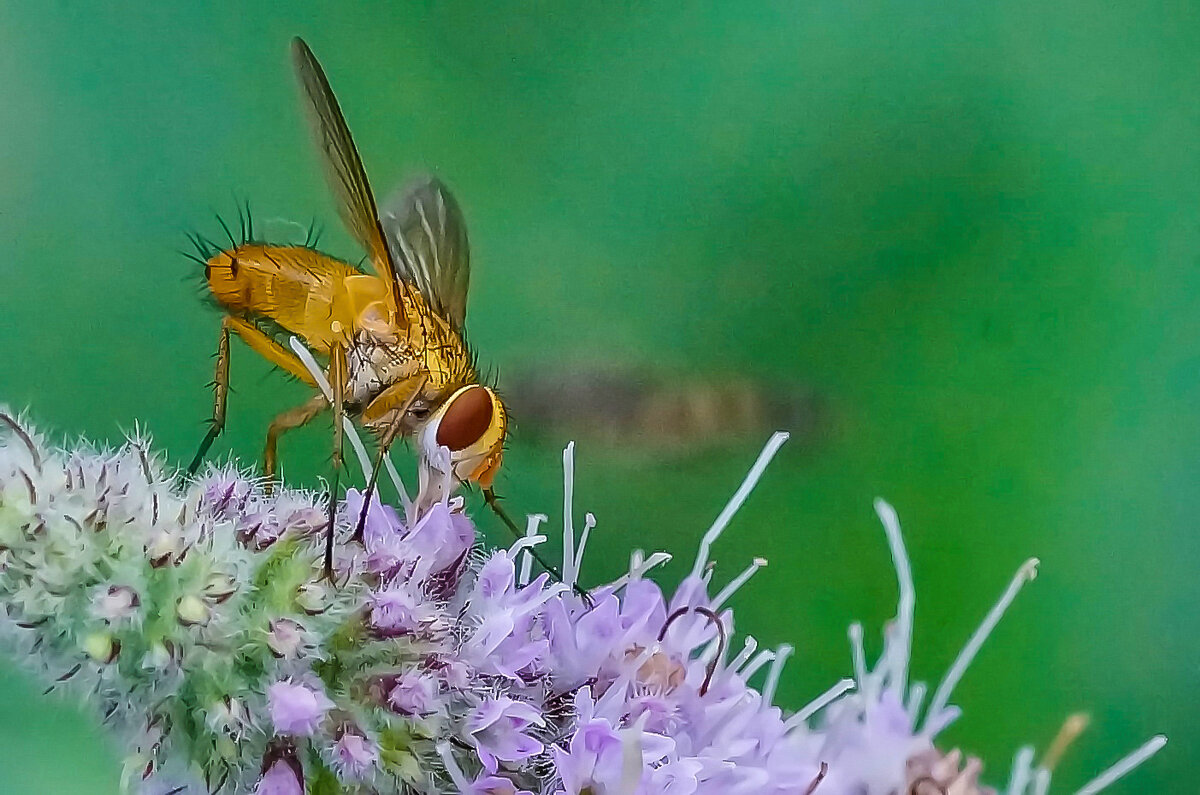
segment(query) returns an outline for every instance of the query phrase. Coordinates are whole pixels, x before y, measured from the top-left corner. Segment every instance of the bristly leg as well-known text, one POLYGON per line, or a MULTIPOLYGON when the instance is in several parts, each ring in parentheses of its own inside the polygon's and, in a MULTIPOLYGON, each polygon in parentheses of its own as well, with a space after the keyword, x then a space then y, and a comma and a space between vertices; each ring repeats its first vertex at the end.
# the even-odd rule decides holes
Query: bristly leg
POLYGON ((214 406, 211 424, 187 470, 188 477, 194 476, 208 451, 217 437, 222 431, 225 423, 227 398, 229 387, 230 330, 227 316, 222 323, 218 344, 216 369, 214 385, 214 406))
POLYGON ((376 488, 379 474, 384 465, 384 461, 391 446, 398 434, 404 418, 422 392, 428 378, 427 374, 420 378, 410 396, 396 413, 395 417, 380 440, 376 460, 366 489, 364 493, 363 505, 351 540, 362 543, 365 524, 371 500, 376 488))
POLYGON ((341 469, 343 464, 343 444, 344 432, 343 425, 345 392, 348 375, 348 365, 345 348, 336 344, 331 351, 329 371, 329 378, 333 401, 333 417, 334 431, 332 465, 333 469, 332 488, 329 495, 329 521, 326 540, 324 576, 330 583, 334 584, 333 553, 334 530, 341 469))
POLYGON ((331 584, 335 583, 334 574, 333 557, 335 534, 335 528, 337 496, 339 490, 340 468, 335 465, 328 500, 328 522, 326 530, 324 557, 324 578, 331 584))

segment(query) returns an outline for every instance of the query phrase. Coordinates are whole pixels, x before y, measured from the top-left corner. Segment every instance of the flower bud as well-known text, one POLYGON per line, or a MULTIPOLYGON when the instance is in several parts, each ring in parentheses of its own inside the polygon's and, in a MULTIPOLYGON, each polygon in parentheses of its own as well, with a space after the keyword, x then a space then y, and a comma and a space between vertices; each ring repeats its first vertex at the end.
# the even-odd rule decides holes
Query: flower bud
POLYGON ((215 571, 209 577, 204 588, 204 595, 206 599, 217 604, 221 604, 228 600, 238 589, 237 582, 229 575, 215 571))
POLYGON ((270 621, 270 628, 267 634, 267 644, 276 658, 286 658, 290 659, 298 657, 306 641, 306 632, 303 626, 297 622, 290 619, 283 618, 270 621))
POLYGON ((177 617, 180 623, 185 626, 200 625, 207 623, 210 617, 210 608, 200 599, 195 596, 189 595, 179 599, 176 611, 177 617))
POLYGON ((296 603, 304 612, 311 616, 319 615, 327 609, 332 595, 330 589, 325 585, 319 582, 308 582, 299 587, 296 597, 296 603))
POLYGON ((118 657, 120 650, 120 643, 115 637, 108 633, 101 632, 92 634, 86 637, 83 645, 86 652, 93 660, 106 664, 113 662, 118 657))
POLYGON ((136 591, 129 587, 113 585, 95 594, 92 601, 92 613, 95 617, 110 623, 131 617, 140 605, 140 599, 136 591))

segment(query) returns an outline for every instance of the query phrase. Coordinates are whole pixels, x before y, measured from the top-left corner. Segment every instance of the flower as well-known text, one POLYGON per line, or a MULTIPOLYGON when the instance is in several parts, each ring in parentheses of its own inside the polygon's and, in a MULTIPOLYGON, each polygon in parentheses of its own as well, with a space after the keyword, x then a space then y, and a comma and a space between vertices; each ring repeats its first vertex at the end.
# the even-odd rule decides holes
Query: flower
POLYGON ((336 762, 343 775, 351 779, 362 778, 375 766, 379 759, 378 747, 364 736, 352 731, 346 731, 338 739, 335 745, 336 762))
POLYGON ((328 710, 334 707, 334 703, 321 692, 307 686, 286 681, 280 681, 270 686, 267 692, 268 706, 271 719, 276 731, 282 734, 309 736, 316 730, 328 710))
MULTIPOLYGON (((230 468, 185 483, 169 473, 144 439, 134 438, 122 450, 54 450, 17 418, 0 410, 0 634, 55 687, 73 689, 90 700, 126 743, 125 780, 147 794, 222 791, 301 795, 307 782, 321 791, 379 789, 386 782, 483 795, 748 793, 754 795, 879 795, 928 789, 961 795, 982 795, 979 761, 938 747, 939 734, 960 714, 952 694, 994 626, 1037 569, 1036 559, 1023 564, 925 703, 925 684, 909 681, 915 590, 895 511, 881 500, 875 504, 896 568, 900 599, 878 660, 867 661, 861 625, 850 627, 852 674, 792 713, 773 701, 791 648, 760 649, 754 637, 736 637, 730 600, 766 561, 756 559, 722 585, 708 555, 786 437, 774 436, 700 544, 694 564, 677 588, 667 594, 647 575, 671 556, 635 552, 624 575, 583 595, 577 583, 594 518, 587 514, 578 532, 572 510, 573 445, 564 450, 563 582, 532 573, 542 516, 530 517, 526 535, 508 548, 472 552, 477 537, 458 500, 442 500, 420 517, 385 506, 373 495, 362 539, 334 547, 335 584, 322 579, 326 506, 312 493, 281 488, 272 493, 230 468)), ((1017 752, 1008 795, 1045 793, 1053 768, 1027 748, 1017 752)), ((1159 735, 1119 761, 1081 791, 1097 793, 1163 748, 1159 735)), ((352 489, 338 510, 338 538, 351 538, 364 498, 352 489)))
POLYGON ((473 744, 484 767, 490 774, 498 771, 500 761, 518 762, 540 753, 544 750, 543 744, 524 731, 531 726, 544 726, 544 720, 538 711, 529 704, 518 702, 508 697, 486 698, 466 719, 466 732, 468 740, 473 744))
POLYGON ((299 765, 297 761, 293 759, 281 759, 273 763, 264 773, 255 790, 255 795, 305 795, 302 773, 298 769, 299 765))
POLYGON ((388 694, 388 703, 399 712, 411 715, 426 715, 436 708, 437 680, 432 676, 411 670, 405 672, 395 679, 395 683, 388 694))

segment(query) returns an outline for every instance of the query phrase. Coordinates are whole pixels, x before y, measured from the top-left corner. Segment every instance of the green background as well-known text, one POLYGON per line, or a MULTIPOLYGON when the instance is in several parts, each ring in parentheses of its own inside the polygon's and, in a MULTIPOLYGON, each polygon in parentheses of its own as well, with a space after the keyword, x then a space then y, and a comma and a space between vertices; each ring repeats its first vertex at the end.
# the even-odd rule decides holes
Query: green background
MULTIPOLYGON (((335 217, 299 115, 286 49, 290 35, 304 34, 327 67, 379 194, 418 168, 433 168, 452 184, 469 218, 476 268, 469 330, 486 363, 513 370, 582 357, 653 365, 663 373, 803 382, 829 407, 826 433, 790 443, 715 551, 721 581, 761 554, 771 562, 735 599, 740 631, 796 646, 779 698, 796 707, 851 669, 844 627, 865 620, 872 653, 895 604, 895 582, 871 498, 891 499, 903 520, 919 589, 914 674, 936 681, 1022 559, 1037 554, 1044 564, 955 694, 966 714, 943 739, 985 756, 993 782, 1005 782, 1012 752, 1026 740, 1044 748, 1068 712, 1090 710, 1095 723, 1062 764, 1056 790, 1065 793, 1158 730, 1172 737, 1166 750, 1117 792, 1193 792, 1200 755, 1197 612, 1200 398, 1200 16, 1194 3, 1019 2, 984 9, 938 2, 678 3, 476 3, 160 4, 4 3, 0 9, 0 397, 61 434, 113 440, 139 422, 181 463, 191 456, 207 415, 217 316, 196 299, 194 266, 178 254, 185 229, 217 234, 213 211, 233 216, 234 197, 250 199, 260 225, 325 220, 328 249, 358 257, 335 217)), ((658 456, 636 440, 578 450, 577 504, 600 518, 585 571, 594 582, 618 572, 632 546, 677 551, 668 583, 690 564, 697 540, 742 477, 763 440, 745 439, 699 453, 658 456)), ((0 790, 7 793, 116 792, 119 768, 99 728, 6 664, 0 677, 0 790)), ((230 423, 214 452, 256 461, 268 417, 304 396, 236 345, 230 423)), ((516 510, 560 511, 559 439, 547 444, 517 430, 501 484, 516 510)), ((282 458, 298 482, 323 475, 328 436, 319 424, 286 441, 282 458)))

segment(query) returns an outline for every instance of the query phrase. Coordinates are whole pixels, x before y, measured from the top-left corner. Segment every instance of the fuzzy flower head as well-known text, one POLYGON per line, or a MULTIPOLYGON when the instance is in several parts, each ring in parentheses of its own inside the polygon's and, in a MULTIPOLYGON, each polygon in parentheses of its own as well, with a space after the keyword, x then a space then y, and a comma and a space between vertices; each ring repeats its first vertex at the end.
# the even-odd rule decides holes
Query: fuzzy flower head
MULTIPOLYGON (((460 500, 442 500, 420 515, 410 502, 397 511, 372 496, 361 540, 354 536, 364 497, 352 489, 336 512, 333 584, 322 577, 327 507, 311 493, 281 488, 271 493, 233 468, 215 469, 193 481, 180 480, 137 438, 120 450, 54 450, 13 415, 0 413, 0 634, 55 687, 76 689, 125 740, 127 788, 147 794, 200 795, 215 791, 302 795, 307 785, 323 792, 457 791, 477 795, 703 795, 883 795, 934 790, 957 795, 984 795, 980 761, 938 748, 938 736, 960 713, 951 696, 990 632, 1036 570, 1036 560, 1025 563, 934 689, 909 679, 915 591, 895 512, 884 502, 876 505, 897 570, 900 601, 877 660, 866 659, 861 625, 851 627, 850 674, 792 713, 773 703, 791 647, 761 648, 754 638, 736 636, 730 600, 766 562, 755 558, 731 577, 708 556, 787 435, 775 435, 700 543, 694 564, 677 588, 665 593, 648 575, 670 555, 635 551, 623 576, 585 591, 579 583, 587 540, 597 521, 588 513, 578 529, 572 503, 573 445, 564 450, 561 580, 533 572, 543 516, 530 516, 526 534, 508 549, 482 550, 460 500)), ((1007 795, 1045 795, 1053 767, 1022 748, 1010 777, 1007 795)), ((1080 791, 1094 795, 1160 750, 1166 738, 1155 737, 1080 791)))

